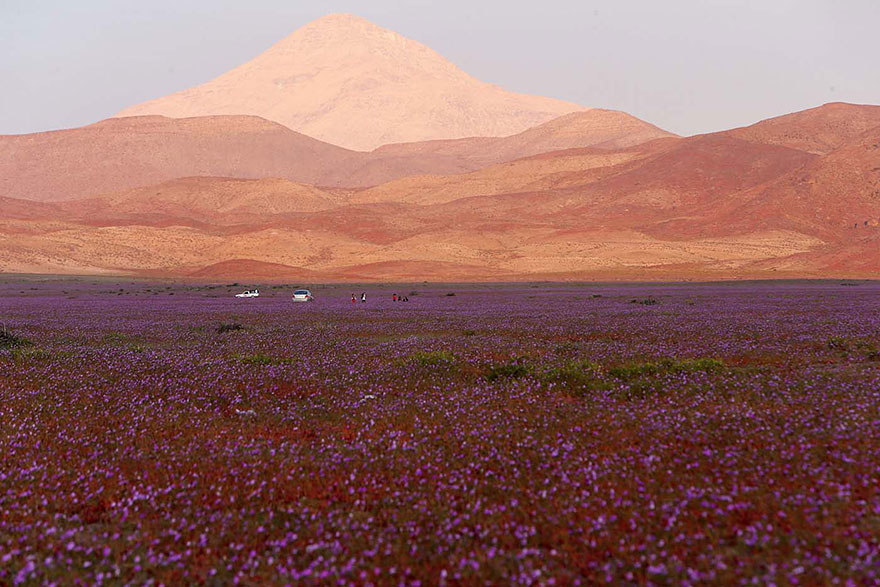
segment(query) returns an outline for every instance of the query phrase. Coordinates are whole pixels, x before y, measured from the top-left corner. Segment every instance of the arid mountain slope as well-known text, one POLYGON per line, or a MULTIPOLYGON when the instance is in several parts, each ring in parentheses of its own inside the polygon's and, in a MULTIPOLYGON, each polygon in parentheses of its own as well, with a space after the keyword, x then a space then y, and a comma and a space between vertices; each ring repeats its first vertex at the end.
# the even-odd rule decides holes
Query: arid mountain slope
POLYGON ((851 104, 838 102, 766 120, 747 127, 726 131, 728 135, 753 142, 780 145, 817 154, 827 154, 874 127, 880 125, 880 106, 851 104))
POLYGON ((0 196, 0 222, 11 220, 43 220, 55 218, 60 218, 65 215, 65 211, 57 206, 50 203, 45 203, 0 196))
POLYGON ((18 272, 163 275, 168 276, 248 276, 252 270, 267 280, 308 271, 318 279, 494 280, 499 279, 574 278, 674 267, 680 277, 699 271, 729 277, 748 264, 807 252, 824 243, 805 235, 777 230, 718 238, 674 239, 655 238, 637 229, 614 229, 592 224, 589 218, 579 219, 554 214, 558 206, 535 211, 522 196, 510 196, 532 215, 504 214, 492 216, 506 207, 491 204, 485 216, 474 215, 481 206, 469 206, 470 214, 465 213, 466 199, 434 206, 372 204, 367 206, 345 206, 332 210, 264 218, 262 223, 223 225, 216 221, 208 225, 185 218, 154 223, 98 225, 77 221, 30 221, 27 230, 0 230, 0 270, 18 272), (272 277, 265 273, 267 263, 288 268, 272 277))
POLYGON ((570 149, 592 147, 606 149, 621 149, 663 138, 671 138, 675 135, 623 112, 600 109, 592 109, 566 115, 509 137, 476 137, 454 140, 444 140, 386 145, 374 150, 374 156, 386 159, 394 157, 409 158, 434 158, 460 162, 461 169, 452 171, 472 171, 486 166, 549 152, 570 149))
POLYGON ((546 150, 610 143, 628 144, 669 134, 623 113, 596 110, 567 116, 509 138, 461 140, 467 147, 454 154, 422 148, 417 144, 395 146, 368 153, 351 151, 318 141, 267 120, 248 116, 220 116, 178 119, 154 116, 111 119, 81 128, 27 135, 0 136, 0 196, 45 201, 56 201, 152 185, 182 177, 284 178, 296 182, 335 187, 371 186, 411 175, 461 173, 546 150), (600 122, 608 119, 628 121, 618 127, 600 122))
POLYGON ((620 164, 641 159, 649 155, 657 146, 650 144, 639 148, 615 151, 605 151, 597 149, 574 149, 554 152, 490 166, 467 174, 414 176, 392 181, 368 189, 357 191, 352 197, 352 202, 363 203, 388 202, 405 202, 426 205, 438 204, 470 197, 553 190, 591 183, 607 175, 620 172, 620 164))
POLYGON ((543 153, 461 174, 408 177, 365 189, 317 188, 280 179, 186 178, 74 200, 50 203, 3 198, 0 203, 8 213, 0 217, 0 271, 194 276, 203 279, 248 275, 335 280, 395 279, 468 280, 626 278, 637 279, 764 277, 879 276, 880 262, 880 125, 849 137, 825 155, 785 146, 773 134, 763 142, 725 132, 686 138, 663 138, 627 148, 607 149, 592 147, 543 153))
POLYGON ((204 84, 124 110, 118 116, 158 114, 177 118, 224 114, 261 116, 320 140, 355 150, 371 150, 383 144, 476 136, 509 136, 584 107, 552 99, 513 93, 471 77, 426 46, 352 15, 334 14, 309 23, 252 60, 204 84))
POLYGON ((880 125, 861 134, 825 156, 815 158, 801 168, 781 176, 778 180, 750 191, 743 206, 733 206, 731 201, 724 204, 729 211, 724 219, 733 229, 741 227, 747 218, 752 226, 761 221, 764 225, 782 226, 819 235, 830 242, 849 243, 860 241, 865 234, 877 232, 880 224, 880 125))
POLYGON ((321 142, 292 131, 278 124, 254 117, 223 116, 186 119, 171 119, 163 117, 144 117, 107 120, 81 128, 26 135, 0 136, 0 195, 43 201, 56 201, 149 185, 182 177, 202 175, 247 178, 281 177, 310 184, 332 183, 331 179, 339 169, 357 167, 364 155, 321 142))
POLYGON ((576 149, 548 153, 489 167, 467 174, 405 178, 357 192, 353 197, 353 202, 408 202, 424 204, 437 204, 474 196, 487 196, 519 193, 550 192, 570 200, 569 193, 579 193, 586 208, 606 216, 611 210, 596 207, 598 203, 613 205, 624 223, 635 209, 689 209, 695 206, 714 203, 719 199, 775 179, 813 159, 814 155, 780 146, 755 144, 721 134, 674 140, 660 140, 621 150, 576 149))
MULTIPOLYGON (((590 192, 616 204, 618 213, 624 216, 639 209, 675 212, 686 216, 705 206, 712 208, 721 202, 730 200, 743 190, 764 184, 802 166, 813 159, 813 155, 785 147, 752 143, 720 134, 684 139, 641 163, 632 165, 625 173, 616 174, 589 187, 590 192)), ((698 234, 730 234, 719 226, 713 231, 703 231, 698 234)), ((693 223, 695 227, 704 226, 705 220, 693 223)))
MULTIPOLYGON (((265 271, 268 263, 283 275, 309 275, 317 279, 462 279, 571 278, 645 271, 649 274, 725 276, 762 273, 756 264, 778 262, 814 251, 831 260, 836 247, 852 244, 820 237, 821 228, 775 220, 775 203, 762 203, 756 195, 789 175, 811 169, 820 159, 831 159, 777 146, 758 145, 718 134, 620 151, 577 150, 541 155, 470 174, 444 178, 448 185, 428 186, 414 202, 383 201, 361 202, 343 192, 327 193, 277 180, 188 179, 99 198, 59 204, 68 212, 66 224, 48 224, 43 233, 20 233, 0 243, 0 261, 21 270, 42 265, 60 272, 132 272, 144 274, 192 274, 203 278, 265 271), (473 195, 476 180, 485 182, 487 195, 473 195), (731 220, 738 207, 758 206, 731 220), (590 159, 605 158, 603 165, 590 169, 590 159), (272 197, 288 198, 289 203, 277 202, 272 197)), ((802 275, 821 275, 824 268, 801 260, 791 267, 802 275)))
POLYGON ((149 225, 178 224, 218 225, 235 224, 259 224, 275 216, 314 212, 333 208, 339 205, 338 196, 309 185, 299 184, 283 179, 268 179, 250 180, 223 178, 193 177, 173 180, 157 185, 103 195, 88 199, 64 202, 56 205, 67 213, 67 217, 90 224, 111 225, 136 224, 149 225))

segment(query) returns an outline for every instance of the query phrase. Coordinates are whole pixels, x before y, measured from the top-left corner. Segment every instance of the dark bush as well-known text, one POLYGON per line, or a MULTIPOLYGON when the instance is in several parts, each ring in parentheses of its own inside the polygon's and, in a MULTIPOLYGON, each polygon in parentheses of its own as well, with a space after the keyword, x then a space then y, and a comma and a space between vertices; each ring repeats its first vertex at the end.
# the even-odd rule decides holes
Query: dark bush
POLYGON ((845 337, 835 336, 828 339, 827 345, 829 349, 839 351, 848 351, 850 348, 850 343, 845 337))
POLYGON ((659 305, 659 301, 653 298, 647 298, 642 300, 633 299, 629 302, 632 304, 639 304, 647 306, 659 305))
POLYGON ((5 327, 0 327, 0 349, 14 349, 27 347, 32 345, 31 341, 23 337, 16 335, 11 332, 5 327))
POLYGON ((234 322, 228 323, 221 323, 216 331, 221 334, 228 332, 245 330, 241 324, 234 322))
POLYGON ((572 360, 555 367, 548 368, 540 374, 540 379, 544 381, 576 386, 582 386, 590 384, 598 384, 600 378, 602 373, 602 366, 587 360, 572 360))
POLYGON ((491 366, 485 378, 492 383, 502 379, 518 379, 524 377, 530 373, 528 366, 520 362, 513 362, 509 363, 497 364, 491 366))

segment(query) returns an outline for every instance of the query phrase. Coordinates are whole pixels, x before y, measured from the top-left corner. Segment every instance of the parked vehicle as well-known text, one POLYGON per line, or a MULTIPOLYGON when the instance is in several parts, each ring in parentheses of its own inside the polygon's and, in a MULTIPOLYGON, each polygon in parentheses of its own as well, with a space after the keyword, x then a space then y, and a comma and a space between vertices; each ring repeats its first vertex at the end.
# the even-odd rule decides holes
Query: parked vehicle
POLYGON ((235 293, 235 297, 240 298, 253 298, 261 296, 258 289, 253 290, 248 290, 242 293, 236 294, 235 293))
POLYGON ((308 290, 304 289, 300 289, 295 291, 292 296, 292 301, 297 302, 309 302, 314 300, 312 293, 308 290))

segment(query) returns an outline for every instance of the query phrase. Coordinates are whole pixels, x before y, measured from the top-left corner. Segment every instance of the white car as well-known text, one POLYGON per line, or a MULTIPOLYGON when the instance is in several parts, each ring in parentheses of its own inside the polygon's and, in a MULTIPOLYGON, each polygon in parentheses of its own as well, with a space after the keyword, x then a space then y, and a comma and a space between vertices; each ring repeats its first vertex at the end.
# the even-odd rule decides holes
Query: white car
POLYGON ((235 297, 240 298, 253 298, 261 296, 258 289, 253 290, 248 290, 242 293, 236 294, 235 293, 235 297))
POLYGON ((308 290, 304 289, 300 289, 295 291, 292 296, 292 301, 297 302, 309 302, 314 300, 312 293, 308 290))

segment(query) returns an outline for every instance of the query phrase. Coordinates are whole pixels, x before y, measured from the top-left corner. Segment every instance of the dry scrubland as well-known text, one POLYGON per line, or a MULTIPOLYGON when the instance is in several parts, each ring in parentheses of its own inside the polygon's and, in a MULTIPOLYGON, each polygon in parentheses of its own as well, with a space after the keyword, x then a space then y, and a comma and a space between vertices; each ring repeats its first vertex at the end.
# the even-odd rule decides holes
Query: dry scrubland
POLYGON ((233 288, 99 282, 6 282, 0 288, 0 473, 0 582, 125 582, 282 584, 291 582, 468 583, 628 582, 633 583, 770 582, 787 583, 878 582, 880 575, 880 285, 866 283, 595 286, 406 286, 410 303, 391 303, 392 288, 367 288, 369 304, 350 304, 350 287, 314 288, 319 301, 296 306, 287 301, 292 288, 266 289, 259 300, 232 300, 233 288))

